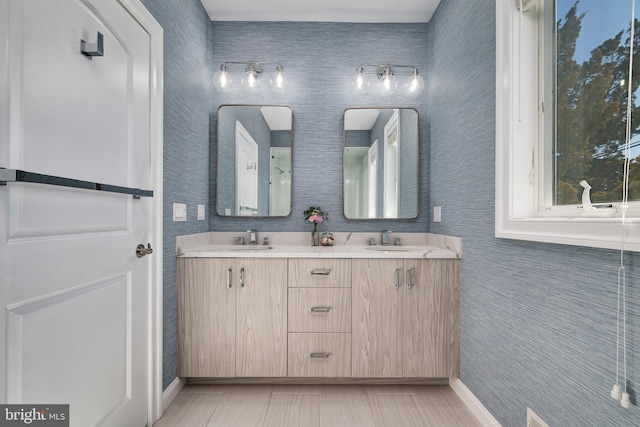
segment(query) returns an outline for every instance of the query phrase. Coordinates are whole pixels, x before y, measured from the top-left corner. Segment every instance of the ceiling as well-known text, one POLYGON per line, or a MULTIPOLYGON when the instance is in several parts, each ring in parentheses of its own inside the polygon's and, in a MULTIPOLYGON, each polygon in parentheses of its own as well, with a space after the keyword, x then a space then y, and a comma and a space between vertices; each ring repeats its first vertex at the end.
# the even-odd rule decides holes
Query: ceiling
POLYGON ((201 0, 211 20, 216 21, 292 21, 315 22, 392 23, 425 23, 429 21, 441 0, 324 0, 320 1, 302 0, 235 0, 231 1, 213 0, 201 0))
POLYGON ((349 109, 345 111, 344 126, 344 130, 348 131, 357 130, 371 130, 377 120, 380 113, 380 109, 368 108, 361 109, 349 109))

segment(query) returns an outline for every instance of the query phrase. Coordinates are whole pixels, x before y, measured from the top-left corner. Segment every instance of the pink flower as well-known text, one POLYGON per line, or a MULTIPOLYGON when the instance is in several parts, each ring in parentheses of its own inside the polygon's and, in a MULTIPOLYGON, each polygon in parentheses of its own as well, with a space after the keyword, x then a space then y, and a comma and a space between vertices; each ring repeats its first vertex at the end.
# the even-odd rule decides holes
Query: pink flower
POLYGON ((323 221, 325 219, 321 216, 323 215, 315 214, 314 214, 309 217, 309 221, 314 223, 318 223, 323 221))

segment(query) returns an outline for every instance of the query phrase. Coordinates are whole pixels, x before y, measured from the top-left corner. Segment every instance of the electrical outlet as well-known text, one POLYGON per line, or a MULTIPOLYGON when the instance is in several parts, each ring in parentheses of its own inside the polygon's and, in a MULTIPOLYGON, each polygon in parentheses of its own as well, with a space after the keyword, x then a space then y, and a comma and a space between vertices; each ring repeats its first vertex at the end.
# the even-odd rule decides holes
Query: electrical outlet
POLYGON ((187 220, 187 208, 186 204, 178 203, 173 203, 173 221, 176 222, 186 222, 187 220))
POLYGON ((433 222, 438 222, 438 223, 442 221, 441 206, 437 206, 433 208, 433 222))
POLYGON ((205 218, 205 205, 198 205, 197 215, 197 219, 200 220, 204 220, 205 218))

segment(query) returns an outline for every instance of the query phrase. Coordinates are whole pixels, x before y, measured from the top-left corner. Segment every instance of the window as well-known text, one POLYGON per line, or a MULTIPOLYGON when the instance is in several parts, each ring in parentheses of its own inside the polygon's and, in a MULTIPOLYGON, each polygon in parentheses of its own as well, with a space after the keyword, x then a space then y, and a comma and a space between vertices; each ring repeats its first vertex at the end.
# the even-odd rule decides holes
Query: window
MULTIPOLYGON (((520 0, 502 0, 497 2, 496 67, 496 236, 500 237, 618 249, 623 235, 621 212, 622 184, 626 121, 631 0, 602 1, 598 0, 522 0, 524 12, 519 11, 520 0), (583 218, 581 206, 581 180, 587 180, 592 188, 591 196, 594 203, 603 203, 618 208, 615 218, 583 218)), ((626 213, 624 233, 626 250, 640 250, 640 202, 632 202, 626 213)), ((640 134, 632 138, 629 201, 640 201, 640 134)), ((632 130, 640 129, 640 103, 634 98, 632 106, 632 130)), ((633 89, 637 90, 640 79, 640 67, 633 83, 633 89)))
MULTIPOLYGON (((546 13, 544 36, 551 36, 554 42, 544 46, 555 46, 545 53, 545 61, 555 65, 554 86, 556 90, 552 114, 546 114, 545 120, 553 120, 547 128, 555 129, 554 135, 545 136, 545 141, 553 141, 553 166, 549 172, 553 172, 551 192, 553 205, 574 205, 580 203, 581 188, 579 182, 585 178, 592 187, 591 197, 594 202, 610 203, 621 202, 625 153, 630 31, 630 0, 579 0, 556 0, 555 13, 546 13)), ((637 133, 640 116, 640 108, 632 105, 632 117, 637 117, 632 142, 630 173, 631 180, 629 200, 640 200, 640 185, 637 160, 639 140, 637 133)), ((634 88, 638 87, 637 83, 639 75, 633 81, 634 88)))

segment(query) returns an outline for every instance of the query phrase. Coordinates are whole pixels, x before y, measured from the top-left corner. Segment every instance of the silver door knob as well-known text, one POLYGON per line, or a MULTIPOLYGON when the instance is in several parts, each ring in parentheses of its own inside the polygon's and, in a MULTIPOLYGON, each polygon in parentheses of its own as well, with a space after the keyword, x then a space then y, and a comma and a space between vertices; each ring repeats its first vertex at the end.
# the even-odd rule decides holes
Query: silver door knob
POLYGON ((139 244, 136 248, 136 256, 139 258, 145 257, 143 256, 153 253, 153 248, 152 250, 151 246, 149 242, 146 248, 145 248, 144 244, 139 244))

